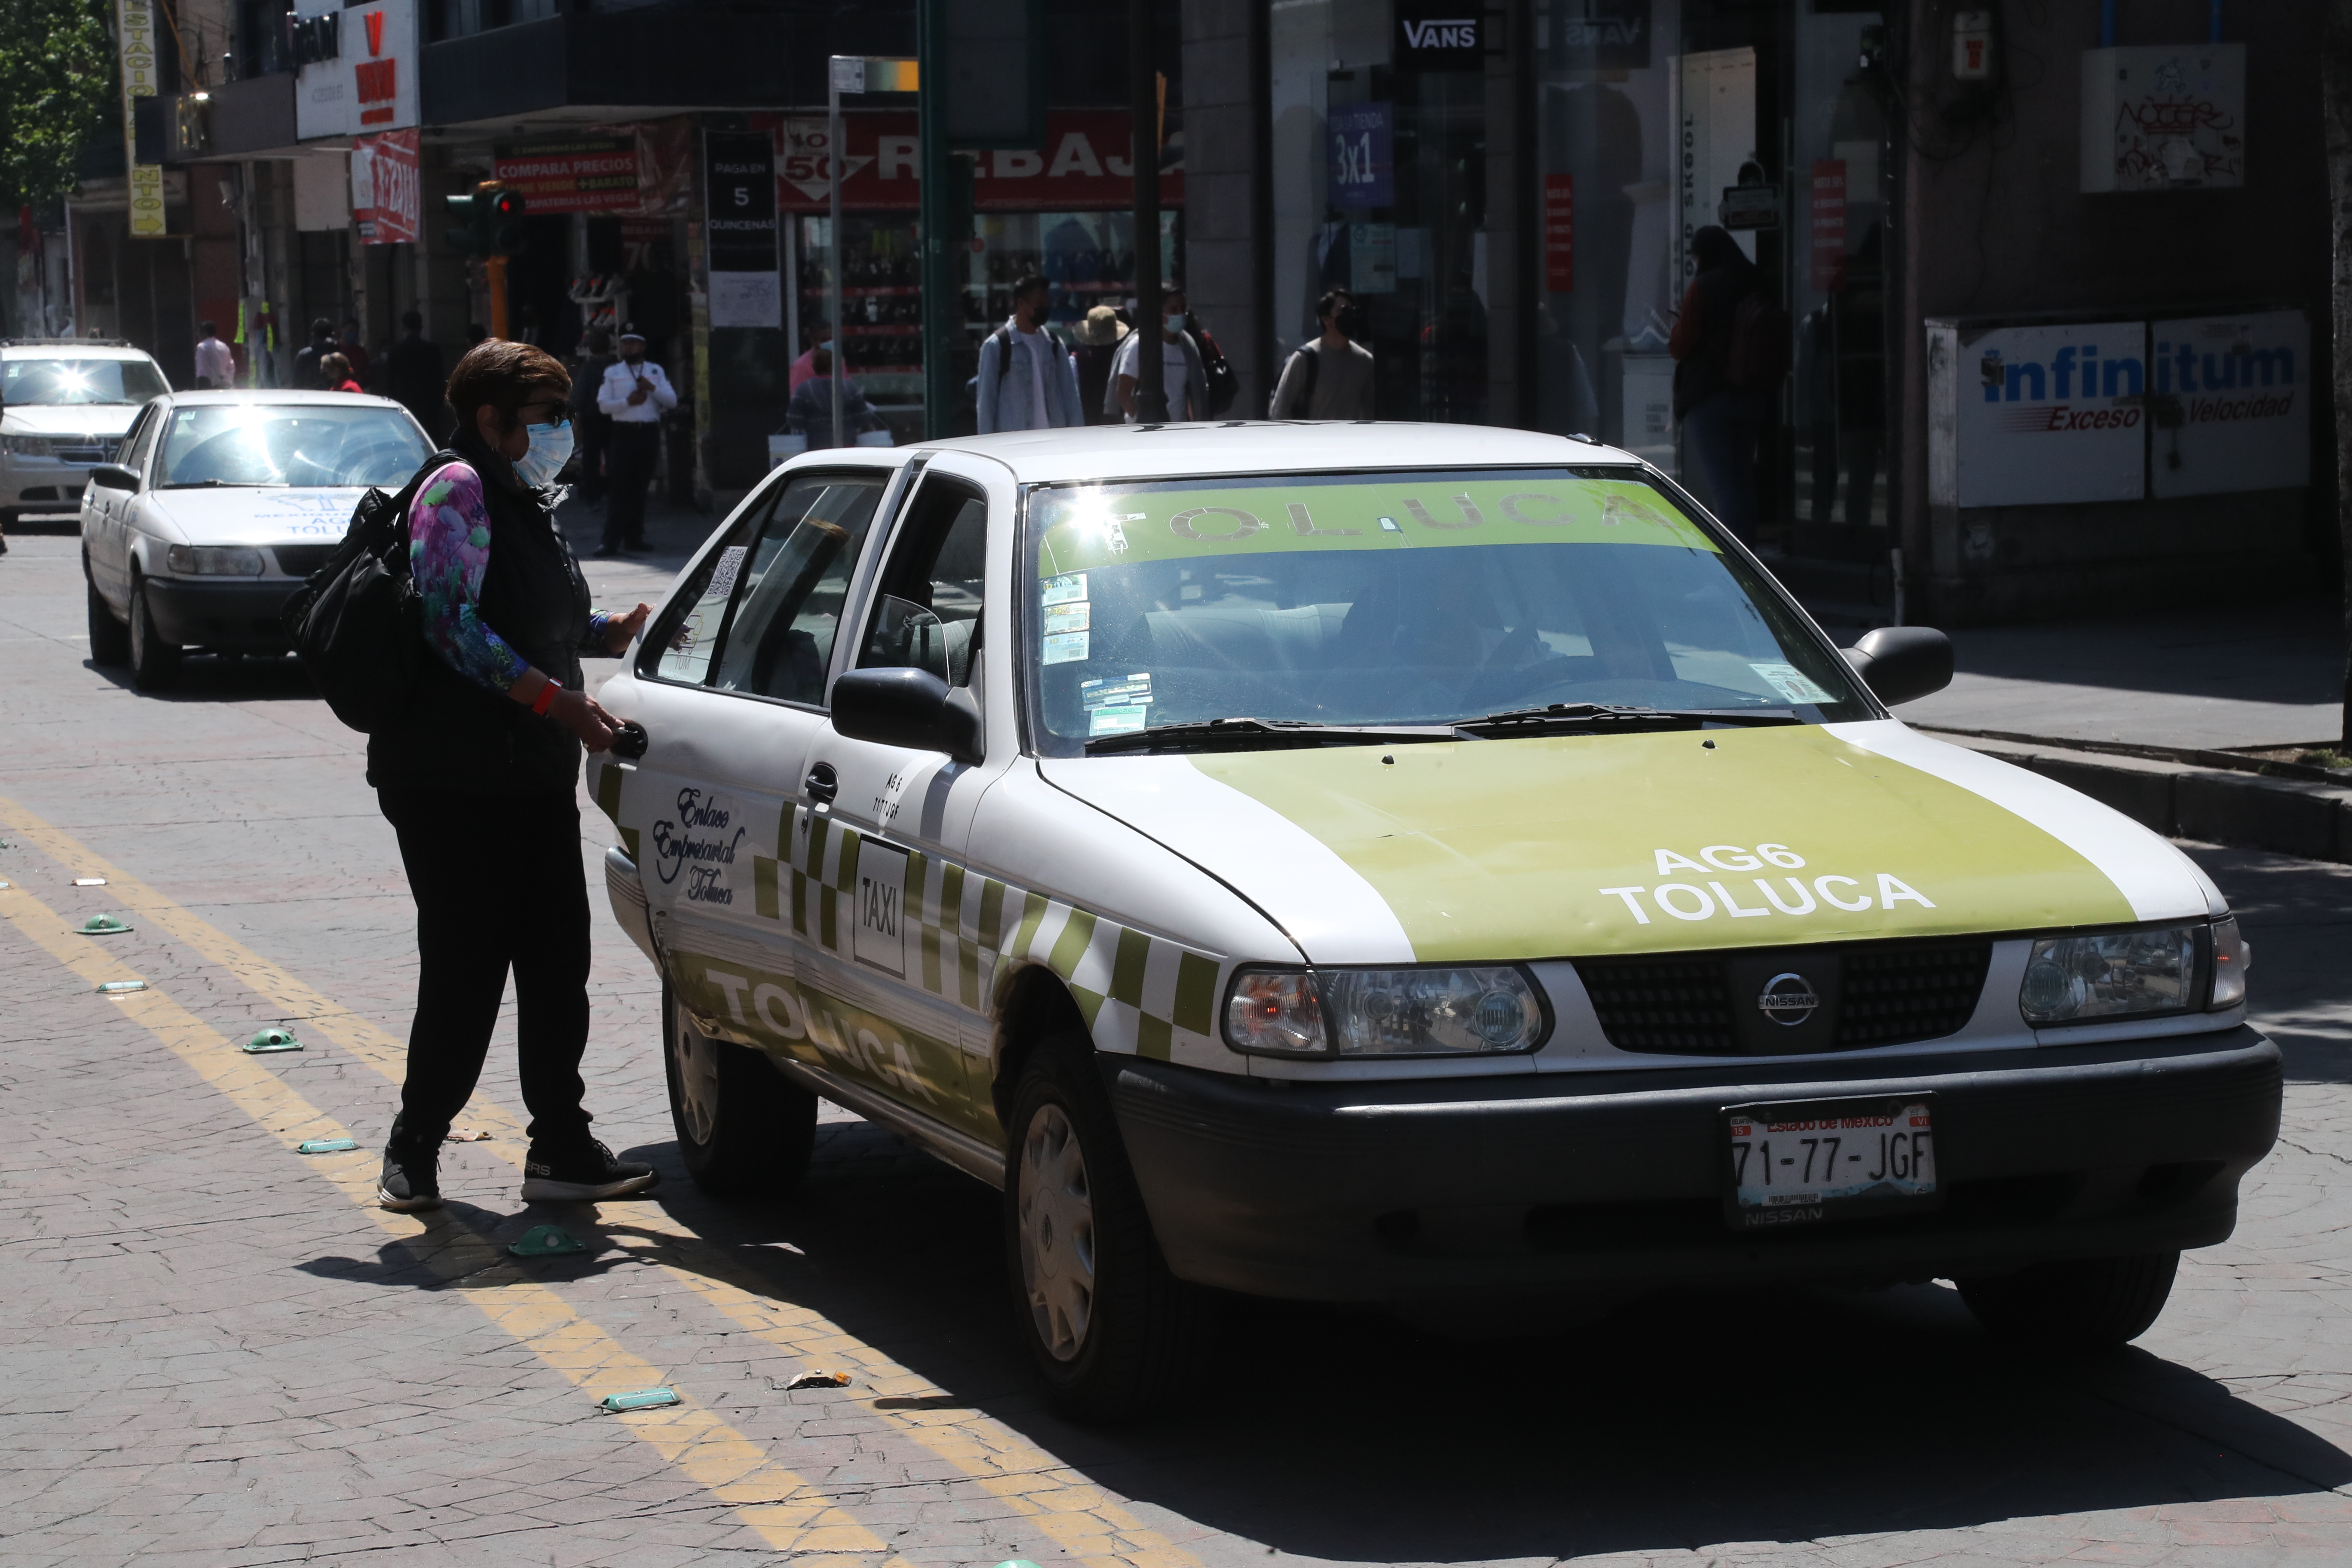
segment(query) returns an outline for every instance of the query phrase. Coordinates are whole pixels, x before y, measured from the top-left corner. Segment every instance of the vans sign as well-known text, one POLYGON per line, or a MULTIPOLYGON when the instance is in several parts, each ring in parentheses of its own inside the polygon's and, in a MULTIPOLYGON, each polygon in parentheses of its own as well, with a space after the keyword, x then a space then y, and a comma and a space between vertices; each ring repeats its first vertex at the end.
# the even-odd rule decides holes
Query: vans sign
POLYGON ((1423 5, 1400 4, 1397 7, 1396 63, 1400 68, 1424 70, 1474 70, 1483 68, 1487 22, 1483 10, 1457 3, 1454 4, 1423 5))

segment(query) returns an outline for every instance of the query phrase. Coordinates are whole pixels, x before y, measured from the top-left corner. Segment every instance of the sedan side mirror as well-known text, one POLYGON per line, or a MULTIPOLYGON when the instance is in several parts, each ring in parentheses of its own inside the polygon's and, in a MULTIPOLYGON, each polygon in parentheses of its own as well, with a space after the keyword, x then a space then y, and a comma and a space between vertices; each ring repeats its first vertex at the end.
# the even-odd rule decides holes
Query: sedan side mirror
POLYGON ((831 710, 835 730, 844 737, 912 749, 943 752, 961 762, 978 763, 985 755, 982 721, 978 703, 967 688, 952 688, 931 671, 908 667, 861 668, 843 674, 831 688, 831 710))
POLYGON ((117 464, 97 464, 87 472, 89 482, 101 488, 135 492, 140 489, 139 480, 132 471, 117 464))
POLYGON ((1947 635, 1932 627, 1881 627, 1866 633, 1852 647, 1842 650, 1845 658, 1883 703, 1891 706, 1934 693, 1948 686, 1954 675, 1954 652, 1947 635))

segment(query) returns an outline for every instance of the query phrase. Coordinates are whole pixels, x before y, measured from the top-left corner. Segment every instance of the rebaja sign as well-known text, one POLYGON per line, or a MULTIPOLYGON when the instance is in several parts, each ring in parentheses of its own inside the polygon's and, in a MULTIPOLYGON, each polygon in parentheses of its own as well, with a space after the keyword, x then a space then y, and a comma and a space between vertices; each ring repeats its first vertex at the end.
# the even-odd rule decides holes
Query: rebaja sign
POLYGON ((417 72, 418 40, 415 0, 373 0, 373 4, 341 10, 332 0, 298 0, 296 29, 304 41, 296 85, 296 131, 300 139, 377 133, 417 125, 419 119, 417 72), (330 15, 337 19, 331 27, 320 25, 330 15))
POLYGON ((1931 322, 1931 363, 1937 381, 1934 401, 1950 410, 1950 444, 1932 443, 1929 485, 1933 500, 1963 508, 2141 499, 2144 493, 2147 415, 2146 323, 2136 321, 2004 327, 1968 332, 1931 322))

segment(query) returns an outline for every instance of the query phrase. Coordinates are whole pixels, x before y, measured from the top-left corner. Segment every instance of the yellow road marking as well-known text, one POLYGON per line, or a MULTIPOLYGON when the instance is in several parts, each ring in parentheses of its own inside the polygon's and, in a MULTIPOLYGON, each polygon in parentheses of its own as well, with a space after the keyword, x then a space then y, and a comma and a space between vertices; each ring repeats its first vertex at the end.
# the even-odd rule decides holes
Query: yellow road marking
MULTIPOLYGON (((1199 1568, 1198 1559, 1145 1524, 1116 1499, 1003 1423, 974 1410, 877 1408, 892 1428, 951 1465, 1028 1517, 1070 1556, 1088 1568, 1199 1568)), ((0 795, 0 821, 60 864, 104 876, 120 900, 226 970, 287 1016, 309 1019, 327 1037, 395 1085, 404 1078, 405 1045, 381 1026, 335 1002, 9 799, 0 795)), ((656 1206, 637 1203, 612 1229, 656 1238, 692 1256, 691 1267, 663 1261, 660 1266, 729 1318, 766 1342, 815 1365, 854 1364, 884 1397, 920 1394, 933 1384, 814 1311, 769 1298, 757 1277, 656 1206)), ((488 1146, 519 1170, 527 1146, 522 1121, 504 1108, 478 1096, 468 1113, 474 1124, 492 1134, 488 1146)))
MULTIPOLYGON (((597 1395, 666 1384, 667 1376, 581 1317, 556 1292, 519 1274, 492 1241, 444 1214, 424 1216, 393 1214, 376 1205, 376 1151, 365 1147, 338 1155, 303 1157, 397 1240, 410 1245, 443 1278, 473 1285, 465 1294, 485 1315, 574 1385, 597 1395)), ((767 1461, 764 1451, 707 1408, 691 1404, 614 1416, 688 1477, 705 1488, 776 1550, 808 1555, 888 1556, 887 1544, 803 1478, 767 1461)), ((152 986, 145 991, 111 994, 109 999, 256 1122, 291 1148, 306 1140, 350 1137, 346 1130, 219 1033, 152 986)), ((64 919, 20 887, 0 890, 0 916, 89 984, 140 978, 97 943, 72 931, 64 919)))

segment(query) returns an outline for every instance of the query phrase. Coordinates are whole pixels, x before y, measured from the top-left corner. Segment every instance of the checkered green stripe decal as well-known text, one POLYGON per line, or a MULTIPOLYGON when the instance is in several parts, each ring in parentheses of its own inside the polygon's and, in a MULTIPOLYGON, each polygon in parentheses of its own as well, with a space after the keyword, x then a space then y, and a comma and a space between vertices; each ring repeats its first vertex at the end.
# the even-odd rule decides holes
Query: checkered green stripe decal
MULTIPOLYGON (((1220 964, 1214 958, 1113 922, 1096 913, 910 850, 905 878, 907 982, 984 1017, 991 1013, 998 984, 1024 963, 1043 963, 1066 984, 1100 1047, 1166 1059, 1181 1046, 1210 1043, 1220 964)), ((795 934, 849 959, 862 835, 824 815, 787 805, 780 815, 778 842, 788 848, 787 858, 753 858, 754 908, 760 916, 790 923, 795 934)))

